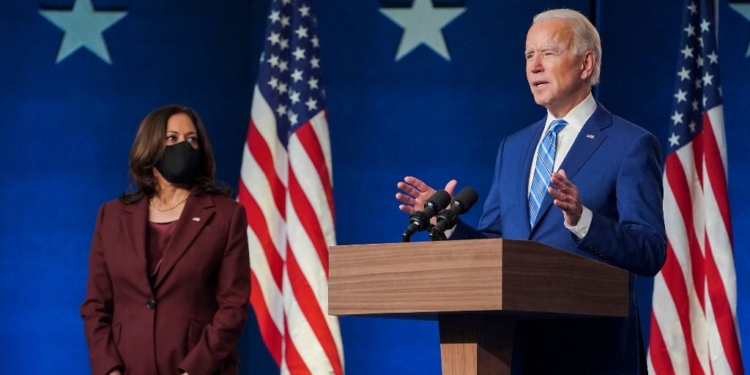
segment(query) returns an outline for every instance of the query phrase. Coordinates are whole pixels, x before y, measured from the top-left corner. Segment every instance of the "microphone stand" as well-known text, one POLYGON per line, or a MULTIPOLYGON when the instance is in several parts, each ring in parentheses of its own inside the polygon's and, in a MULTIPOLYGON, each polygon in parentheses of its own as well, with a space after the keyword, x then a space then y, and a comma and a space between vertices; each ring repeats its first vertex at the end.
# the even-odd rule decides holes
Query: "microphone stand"
POLYGON ((431 226, 429 230, 429 236, 431 241, 442 241, 447 240, 447 238, 444 233, 444 232, 440 230, 435 226, 431 226))
POLYGON ((406 230, 402 234, 402 242, 410 242, 410 237, 415 233, 425 228, 424 224, 426 219, 428 220, 425 216, 422 211, 417 211, 410 215, 409 225, 406 230))

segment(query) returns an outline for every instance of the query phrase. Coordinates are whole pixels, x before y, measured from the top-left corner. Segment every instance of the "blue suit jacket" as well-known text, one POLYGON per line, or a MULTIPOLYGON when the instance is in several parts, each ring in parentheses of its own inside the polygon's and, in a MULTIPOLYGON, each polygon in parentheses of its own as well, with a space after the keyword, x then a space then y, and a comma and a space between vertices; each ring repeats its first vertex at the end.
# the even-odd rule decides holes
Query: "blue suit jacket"
POLYGON ((548 194, 540 207, 540 217, 532 229, 529 224, 527 188, 533 154, 545 124, 544 119, 506 138, 499 147, 493 183, 477 230, 460 221, 450 239, 497 237, 538 241, 577 254, 629 270, 630 305, 628 318, 609 318, 530 320, 521 322, 516 328, 513 362, 513 374, 631 374, 645 373, 645 359, 638 320, 634 274, 653 276, 659 271, 666 258, 666 241, 662 203, 663 194, 660 149, 657 139, 647 131, 607 111, 601 104, 597 103, 597 109, 583 127, 560 167, 578 188, 582 204, 594 212, 589 232, 580 240, 565 227, 562 211, 552 205, 552 197, 548 194))

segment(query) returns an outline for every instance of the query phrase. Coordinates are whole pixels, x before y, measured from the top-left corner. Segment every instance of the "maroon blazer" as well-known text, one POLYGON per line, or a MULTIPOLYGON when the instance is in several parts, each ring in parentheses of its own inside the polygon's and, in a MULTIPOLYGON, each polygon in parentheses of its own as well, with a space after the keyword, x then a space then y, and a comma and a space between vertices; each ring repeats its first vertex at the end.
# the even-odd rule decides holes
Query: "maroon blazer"
POLYGON ((246 214, 243 206, 226 197, 218 195, 193 195, 188 200, 174 230, 173 237, 164 252, 160 269, 152 290, 147 275, 146 249, 148 217, 147 198, 128 206, 119 201, 108 202, 100 208, 91 248, 86 298, 81 307, 93 375, 105 375, 116 366, 123 366, 127 375, 176 375, 182 369, 192 375, 237 374, 239 364, 236 346, 246 322, 250 289, 249 258, 246 214))

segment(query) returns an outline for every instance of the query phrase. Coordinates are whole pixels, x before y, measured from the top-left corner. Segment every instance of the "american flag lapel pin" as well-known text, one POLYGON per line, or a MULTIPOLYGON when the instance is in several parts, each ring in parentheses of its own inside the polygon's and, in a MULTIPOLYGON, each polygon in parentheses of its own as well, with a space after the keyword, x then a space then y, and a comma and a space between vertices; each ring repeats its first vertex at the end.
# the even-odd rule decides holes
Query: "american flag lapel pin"
POLYGON ((586 137, 590 139, 594 139, 596 137, 592 134, 587 134, 586 137))
POLYGON ((199 222, 200 220, 200 218, 198 217, 193 217, 192 220, 196 222, 199 222))

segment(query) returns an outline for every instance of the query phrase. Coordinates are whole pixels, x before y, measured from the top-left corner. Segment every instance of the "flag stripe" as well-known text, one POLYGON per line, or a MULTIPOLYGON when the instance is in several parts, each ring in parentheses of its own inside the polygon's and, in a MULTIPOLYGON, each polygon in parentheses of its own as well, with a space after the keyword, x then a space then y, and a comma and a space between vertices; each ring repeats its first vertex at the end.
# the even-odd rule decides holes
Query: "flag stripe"
MULTIPOLYGON (((259 293, 263 300, 263 316, 272 319, 269 323, 273 323, 273 329, 278 332, 282 332, 283 326, 283 299, 280 286, 273 282, 272 272, 262 247, 255 233, 248 226, 248 240, 251 250, 250 252, 253 260, 251 266, 251 274, 257 278, 259 282, 251 284, 252 294, 259 293)), ((278 340, 273 340, 273 342, 281 342, 278 340)))
POLYGON ((272 356, 278 363, 281 357, 282 328, 283 302, 280 291, 281 283, 280 276, 283 263, 278 257, 278 253, 270 242, 266 227, 255 224, 264 222, 257 206, 245 187, 244 183, 240 181, 238 192, 238 200, 245 206, 248 217, 248 238, 251 257, 251 296, 250 301, 256 315, 262 338, 272 356), (258 235, 265 235, 263 240, 258 239, 258 235))
MULTIPOLYGON (((726 180, 725 167, 720 151, 718 142, 714 133, 714 125, 710 118, 708 112, 704 116, 704 124, 710 125, 705 127, 705 136, 706 140, 705 145, 706 150, 705 159, 706 167, 711 185, 716 191, 727 192, 728 188, 726 180)), ((718 212, 720 212, 724 226, 723 230, 731 240, 732 234, 729 204, 726 194, 719 196, 715 196, 715 201, 718 205, 718 212)))
MULTIPOLYGON (((286 367, 286 369, 282 368, 280 372, 283 374, 308 375, 313 373, 307 368, 307 364, 303 360, 292 341, 292 336, 287 334, 286 338, 284 359, 286 367)), ((289 331, 288 326, 287 327, 287 331, 289 331)))
MULTIPOLYGON (((300 224, 304 229, 308 236, 311 243, 310 246, 317 252, 318 258, 318 262, 322 267, 324 273, 328 278, 328 262, 327 245, 316 213, 310 201, 305 194, 305 190, 300 185, 295 173, 291 173, 289 181, 289 194, 296 213, 300 218, 300 224)), ((304 176, 305 171, 300 171, 303 173, 303 177, 310 178, 310 176, 304 176)))
MULTIPOLYGON (((703 265, 699 262, 703 257, 702 249, 695 233, 695 228, 702 226, 700 214, 688 219, 666 221, 666 227, 668 242, 668 253, 680 262, 673 266, 665 265, 662 279, 671 292, 677 288, 685 290, 684 304, 679 295, 669 293, 675 303, 677 320, 686 344, 682 349, 689 358, 688 364, 694 373, 709 373, 708 349, 706 343, 704 308, 704 292, 705 278, 695 276, 702 273, 703 265)), ((694 153, 692 147, 684 147, 666 161, 668 165, 665 169, 665 211, 684 213, 685 202, 678 203, 678 192, 691 192, 682 195, 686 200, 692 198, 697 202, 700 198, 698 184, 687 185, 686 175, 695 176, 696 171, 688 161, 694 153), (683 170, 683 165, 687 170, 683 170)))
MULTIPOLYGON (((302 127, 295 133, 295 137, 308 155, 315 155, 319 157, 309 159, 319 178, 319 182, 321 186, 319 191, 324 192, 327 203, 328 210, 327 214, 333 217, 333 207, 332 184, 328 166, 323 156, 325 153, 314 128, 311 120, 310 124, 302 127)), ((322 112, 317 116, 325 116, 322 112)))
MULTIPOLYGON (((250 301, 259 323, 259 327, 262 338, 269 352, 276 362, 280 363, 282 353, 281 352, 281 345, 282 335, 272 322, 272 318, 261 291, 255 289, 251 294, 250 301)), ((251 272, 251 282, 254 285, 258 285, 259 281, 254 272, 251 272)))
MULTIPOLYGON (((689 293, 685 284, 678 281, 684 278, 682 270, 677 262, 673 262, 668 259, 663 268, 663 272, 674 276, 675 282, 666 283, 675 306, 679 325, 682 331, 688 363, 690 368, 695 369, 703 368, 694 347, 692 323, 692 317, 690 314, 690 308, 689 295, 693 295, 696 293, 689 293)), ((673 254, 674 250, 668 244, 668 252, 673 254)))
POLYGON ((711 300, 712 308, 722 345, 721 351, 725 353, 730 365, 733 374, 741 373, 742 365, 741 360, 741 356, 738 345, 739 341, 732 312, 730 308, 727 300, 723 282, 714 263, 711 251, 708 251, 708 276, 709 296, 711 300))
POLYGON ((288 260, 289 275, 293 291, 296 297, 296 301, 315 335, 330 363, 333 368, 334 374, 342 375, 341 360, 335 341, 328 326, 328 322, 310 287, 305 281, 306 279, 293 255, 288 260))
MULTIPOLYGON (((657 351, 653 353, 649 353, 648 361, 650 366, 674 368, 676 374, 688 374, 689 363, 687 355, 686 343, 683 335, 672 335, 662 338, 668 351, 657 351), (651 356, 654 354, 658 354, 658 356, 651 356)), ((653 315, 657 323, 656 327, 661 327, 673 332, 680 329, 680 320, 678 316, 677 309, 672 300, 668 298, 664 298, 659 301, 654 301, 653 315)), ((668 295, 669 291, 666 288, 666 284, 661 274, 655 278, 654 289, 654 293, 660 293, 660 295, 668 295)), ((654 337, 660 336, 659 332, 651 336, 654 337)))
MULTIPOLYGON (((656 327, 652 334, 650 341, 649 354, 650 357, 669 357, 669 351, 665 344, 658 325, 655 315, 652 312, 650 327, 656 327)), ((648 372, 652 374, 658 373, 659 374, 667 374, 672 375, 676 374, 674 369, 670 361, 656 361, 656 363, 649 362, 649 367, 648 372), (659 367, 654 368, 654 365, 659 367)))
POLYGON ((285 187, 281 180, 278 176, 275 169, 276 164, 270 149, 258 129, 251 120, 249 128, 247 140, 247 148, 250 152, 265 176, 266 180, 270 187, 271 196, 279 212, 284 212, 284 197, 285 187))
MULTIPOLYGON (((676 201, 683 223, 688 223, 685 227, 687 233, 680 233, 680 239, 684 235, 687 240, 687 245, 679 248, 680 250, 687 249, 688 252, 680 251, 680 255, 685 254, 685 258, 688 262, 682 263, 683 270, 681 270, 693 279, 686 282, 692 281, 692 286, 699 301, 701 310, 705 303, 703 298, 704 282, 703 278, 704 272, 703 255, 696 232, 696 227, 695 223, 696 219, 693 215, 693 200, 690 186, 679 158, 671 155, 666 161, 666 166, 665 170, 666 178, 665 184, 671 187, 670 191, 676 201)), ((688 146, 685 150, 689 150, 688 146)), ((682 276, 679 280, 683 280, 682 276)))
POLYGON ((269 232, 269 227, 266 222, 265 216, 254 198, 252 197, 242 181, 240 181, 238 192, 239 201, 244 205, 248 213, 248 217, 253 219, 248 221, 248 225, 254 234, 258 239, 260 247, 263 251, 265 259, 274 281, 280 290, 283 265, 284 261, 279 254, 269 232))

